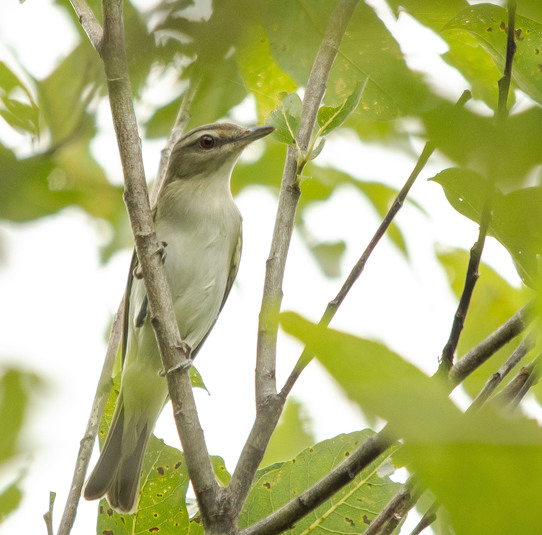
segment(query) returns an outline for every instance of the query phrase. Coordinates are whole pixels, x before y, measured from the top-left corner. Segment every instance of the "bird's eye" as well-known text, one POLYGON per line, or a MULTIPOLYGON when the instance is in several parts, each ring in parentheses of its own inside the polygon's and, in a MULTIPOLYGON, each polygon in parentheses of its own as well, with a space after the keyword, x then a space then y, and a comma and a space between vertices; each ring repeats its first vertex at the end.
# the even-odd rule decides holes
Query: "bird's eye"
POLYGON ((214 147, 215 145, 215 138, 210 135, 203 135, 199 140, 200 147, 204 149, 210 149, 214 147))

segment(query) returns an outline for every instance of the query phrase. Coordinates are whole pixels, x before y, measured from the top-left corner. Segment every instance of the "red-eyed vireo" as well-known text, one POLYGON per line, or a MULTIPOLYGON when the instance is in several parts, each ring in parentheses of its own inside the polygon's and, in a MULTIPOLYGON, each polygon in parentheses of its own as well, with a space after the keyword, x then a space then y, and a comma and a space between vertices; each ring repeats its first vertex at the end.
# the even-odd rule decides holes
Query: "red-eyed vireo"
MULTIPOLYGON (((269 134, 274 128, 265 126, 248 129, 232 123, 217 123, 199 127, 184 135, 172 149, 166 176, 153 212, 157 239, 165 244, 165 266, 181 337, 191 347, 193 358, 213 326, 227 298, 238 270, 242 240, 242 219, 230 192, 231 173, 242 150, 252 142, 269 134)), ((142 464, 147 442, 168 396, 167 382, 162 372, 161 359, 147 309, 147 298, 143 279, 137 277, 137 260, 134 255, 127 286, 123 340, 123 365, 120 391, 110 428, 99 459, 85 486, 84 495, 86 499, 97 499, 105 495, 113 508, 124 513, 134 511, 137 505, 142 464)))

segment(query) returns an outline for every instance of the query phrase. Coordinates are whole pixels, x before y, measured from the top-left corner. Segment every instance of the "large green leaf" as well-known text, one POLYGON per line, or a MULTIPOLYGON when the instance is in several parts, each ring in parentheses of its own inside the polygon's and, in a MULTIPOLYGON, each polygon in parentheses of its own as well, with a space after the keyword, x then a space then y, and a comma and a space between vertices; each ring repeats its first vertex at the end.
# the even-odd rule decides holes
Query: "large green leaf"
POLYGON ((467 0, 439 0, 437 7, 432 0, 387 0, 387 2, 398 16, 401 10, 405 10, 423 24, 436 31, 440 31, 445 24, 461 10, 468 6, 467 0))
MULTIPOLYGON (((260 520, 300 494, 324 476, 374 433, 366 430, 323 441, 303 451, 290 461, 273 465, 258 473, 244 507, 239 524, 240 528, 246 527, 260 520)), ((306 533, 322 534, 333 532, 348 534, 362 533, 382 508, 393 496, 401 485, 393 482, 383 473, 387 473, 386 466, 390 467, 390 457, 397 445, 379 457, 359 474, 353 481, 343 488, 329 500, 300 520, 286 532, 292 535, 306 533)))
POLYGON ((317 357, 348 395, 363 408, 368 408, 389 422, 389 429, 404 439, 405 453, 422 484, 434 493, 439 503, 448 510, 455 532, 464 535, 478 535, 482 533, 538 533, 542 500, 539 487, 542 476, 542 431, 535 421, 506 418, 485 411, 462 414, 448 398, 446 387, 437 380, 425 376, 421 371, 381 345, 315 325, 292 313, 282 314, 282 324, 286 331, 300 339, 317 357), (513 515, 506 514, 506 511, 514 511, 513 515))
MULTIPOLYGON (((492 207, 492 219, 489 231, 510 253, 514 260, 519 273, 525 283, 532 286, 540 279, 541 271, 540 260, 542 253, 542 187, 538 186, 513 191, 507 194, 497 190, 494 196, 492 207)), ((451 168, 443 171, 431 179, 442 185, 448 200, 456 210, 479 224, 488 188, 487 181, 476 172, 457 168, 451 168)))
MULTIPOLYGON (((368 5, 360 3, 357 7, 348 27, 329 78, 325 100, 327 106, 339 106, 358 84, 367 84, 357 111, 358 117, 374 119, 388 119, 429 105, 427 88, 422 84, 419 77, 407 68, 398 45, 384 25, 368 5)), ((297 84, 305 85, 317 51, 323 38, 329 17, 337 2, 328 0, 318 0, 307 3, 284 0, 263 1, 260 13, 269 40, 271 53, 282 70, 292 77, 297 84)))
MULTIPOLYGON (((494 61, 501 72, 503 71, 506 55, 507 29, 508 19, 507 12, 504 8, 490 4, 478 4, 464 9, 447 24, 446 29, 457 29, 465 31, 474 36, 494 61)), ((521 89, 537 102, 542 103, 542 73, 540 69, 542 49, 542 23, 529 19, 518 14, 515 23, 515 37, 517 48, 514 58, 512 74, 513 79, 517 85, 521 89)))

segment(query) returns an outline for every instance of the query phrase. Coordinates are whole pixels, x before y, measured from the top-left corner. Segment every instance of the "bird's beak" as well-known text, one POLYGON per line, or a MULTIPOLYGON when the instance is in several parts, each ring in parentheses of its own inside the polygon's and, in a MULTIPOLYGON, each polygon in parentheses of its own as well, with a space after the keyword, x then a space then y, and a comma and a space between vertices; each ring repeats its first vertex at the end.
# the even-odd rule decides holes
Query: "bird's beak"
POLYGON ((246 131, 236 140, 244 145, 246 145, 254 141, 266 136, 275 130, 275 128, 271 126, 257 126, 246 130, 246 131))

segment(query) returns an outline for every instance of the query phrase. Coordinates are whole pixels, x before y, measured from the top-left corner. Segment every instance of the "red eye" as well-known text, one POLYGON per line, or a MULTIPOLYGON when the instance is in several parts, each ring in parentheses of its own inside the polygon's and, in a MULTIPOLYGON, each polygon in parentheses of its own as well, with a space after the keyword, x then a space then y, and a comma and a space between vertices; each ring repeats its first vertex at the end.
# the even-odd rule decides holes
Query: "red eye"
POLYGON ((209 149, 214 147, 215 145, 215 139, 210 135, 203 135, 199 140, 200 147, 204 149, 209 149))

